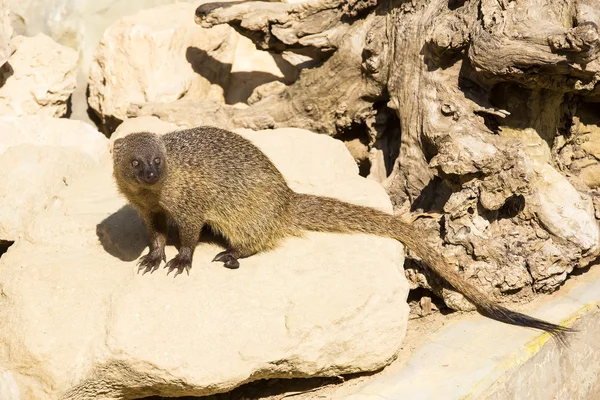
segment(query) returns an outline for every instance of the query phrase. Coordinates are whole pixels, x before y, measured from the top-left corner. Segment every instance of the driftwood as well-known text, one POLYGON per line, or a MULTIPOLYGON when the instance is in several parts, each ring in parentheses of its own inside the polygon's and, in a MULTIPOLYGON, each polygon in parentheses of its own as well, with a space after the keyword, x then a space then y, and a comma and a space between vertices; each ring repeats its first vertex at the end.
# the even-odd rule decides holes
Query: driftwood
MULTIPOLYGON (((177 120, 177 112, 197 115, 190 125, 212 123, 230 128, 300 127, 344 139, 358 138, 371 169, 367 173, 386 187, 397 209, 440 213, 438 218, 415 219, 415 230, 428 237, 464 276, 494 294, 506 293, 513 301, 537 291, 554 291, 576 267, 586 266, 600 254, 598 231, 598 187, 579 176, 582 158, 597 165, 600 156, 581 144, 600 139, 598 103, 600 99, 600 9, 596 0, 481 0, 477 1, 441 0, 388 1, 378 0, 309 0, 302 3, 255 2, 208 3, 196 9, 196 22, 204 27, 227 23, 252 40, 258 48, 280 53, 296 53, 311 61, 294 84, 267 86, 247 109, 197 102, 145 105, 131 108, 130 115, 156 115, 167 120, 177 120)), ((412 285, 430 288, 455 309, 470 308, 461 296, 445 288, 415 261, 406 270, 412 285)))

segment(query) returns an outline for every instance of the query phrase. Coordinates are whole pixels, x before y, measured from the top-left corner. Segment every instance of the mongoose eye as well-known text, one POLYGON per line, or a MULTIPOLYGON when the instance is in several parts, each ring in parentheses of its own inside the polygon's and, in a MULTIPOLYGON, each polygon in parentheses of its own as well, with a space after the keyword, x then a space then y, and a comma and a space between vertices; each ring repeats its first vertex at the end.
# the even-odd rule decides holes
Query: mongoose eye
POLYGON ((157 165, 159 165, 161 163, 161 159, 157 157, 157 158, 154 159, 154 163, 157 165))
POLYGON ((131 163, 131 164, 133 167, 137 167, 139 165, 139 161, 137 160, 133 160, 131 163))

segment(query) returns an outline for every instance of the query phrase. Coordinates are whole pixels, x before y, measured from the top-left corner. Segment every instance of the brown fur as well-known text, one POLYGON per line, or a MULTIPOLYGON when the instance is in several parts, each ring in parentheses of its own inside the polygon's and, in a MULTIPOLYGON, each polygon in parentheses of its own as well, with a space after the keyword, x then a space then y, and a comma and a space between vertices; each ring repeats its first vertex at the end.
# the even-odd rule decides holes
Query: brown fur
POLYGON ((200 127, 166 134, 161 137, 151 133, 135 133, 114 142, 114 174, 119 189, 138 210, 148 226, 151 238, 150 252, 140 259, 140 269, 151 272, 157 269, 163 259, 166 236, 166 216, 170 216, 179 227, 181 243, 180 253, 167 264, 169 271, 177 269, 176 275, 185 269, 189 273, 193 253, 201 228, 206 224, 219 233, 229 242, 230 248, 214 257, 232 269, 239 266, 238 259, 274 248, 284 238, 291 235, 301 235, 305 230, 346 233, 359 232, 393 238, 401 242, 417 254, 437 273, 473 303, 483 315, 512 324, 532 327, 558 333, 568 329, 511 311, 492 302, 483 292, 460 277, 453 266, 449 265, 420 238, 409 224, 389 214, 367 207, 349 204, 332 198, 296 193, 288 187, 283 177, 269 159, 253 144, 237 134, 213 127, 200 127), (142 183, 132 170, 131 162, 134 158, 141 161, 155 159, 158 155, 164 160, 160 165, 158 181, 150 185, 142 183))

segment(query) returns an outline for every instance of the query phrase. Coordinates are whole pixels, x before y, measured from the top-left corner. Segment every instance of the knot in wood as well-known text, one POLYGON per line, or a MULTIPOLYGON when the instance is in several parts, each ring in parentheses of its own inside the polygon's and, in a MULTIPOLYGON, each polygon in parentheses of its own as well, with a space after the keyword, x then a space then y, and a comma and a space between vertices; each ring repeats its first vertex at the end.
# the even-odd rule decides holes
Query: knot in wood
POLYGON ((362 53, 362 57, 363 61, 362 66, 364 70, 372 74, 376 74, 379 70, 380 64, 380 59, 376 53, 372 49, 364 48, 362 53))
POLYGON ((447 116, 451 116, 455 114, 457 110, 456 111, 456 107, 453 105, 448 103, 444 103, 441 107, 441 111, 443 115, 447 116))
POLYGON ((599 27, 592 21, 581 24, 574 29, 575 35, 579 37, 586 45, 590 46, 597 45, 600 40, 599 33, 599 27))
POLYGON ((600 32, 598 26, 592 22, 585 22, 571 29, 565 33, 548 37, 548 43, 553 51, 569 53, 574 57, 573 61, 581 63, 586 63, 592 60, 600 50, 600 32))
POLYGON ((336 116, 339 117, 344 116, 342 115, 346 114, 348 106, 347 105, 345 102, 341 102, 343 103, 340 103, 335 111, 336 116))
POLYGON ((372 57, 365 60, 364 65, 365 68, 368 72, 373 74, 378 72, 379 70, 379 58, 377 57, 372 57))

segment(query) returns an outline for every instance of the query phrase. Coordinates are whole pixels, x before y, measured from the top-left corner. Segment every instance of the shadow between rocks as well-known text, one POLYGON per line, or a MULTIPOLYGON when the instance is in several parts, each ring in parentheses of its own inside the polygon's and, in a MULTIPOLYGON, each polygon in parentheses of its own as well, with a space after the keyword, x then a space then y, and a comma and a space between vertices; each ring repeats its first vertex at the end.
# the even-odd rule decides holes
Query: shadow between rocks
MULTIPOLYGON (((298 378, 284 379, 277 378, 269 379, 263 379, 243 385, 229 392, 206 396, 192 396, 172 397, 154 396, 139 398, 135 400, 166 400, 170 399, 187 400, 257 400, 262 399, 269 400, 293 398, 298 395, 314 392, 362 377, 368 377, 376 374, 382 371, 382 369, 372 372, 366 372, 333 377, 298 378)), ((327 398, 325 393, 323 398, 327 398)))
POLYGON ((8 251, 9 247, 13 245, 14 243, 14 241, 2 240, 0 240, 0 257, 2 257, 2 255, 8 251))
POLYGON ((226 104, 234 104, 240 102, 246 102, 255 88, 269 82, 275 81, 279 81, 289 85, 297 79, 299 74, 295 67, 285 60, 278 54, 271 54, 274 58, 275 62, 282 72, 284 76, 283 78, 267 72, 259 71, 243 72, 243 71, 231 73, 232 64, 227 64, 220 61, 211 56, 207 51, 194 47, 188 47, 186 51, 186 58, 194 71, 205 78, 213 84, 217 84, 223 88, 226 94, 226 104), (244 87, 232 91, 230 87, 230 82, 245 82, 244 87))

